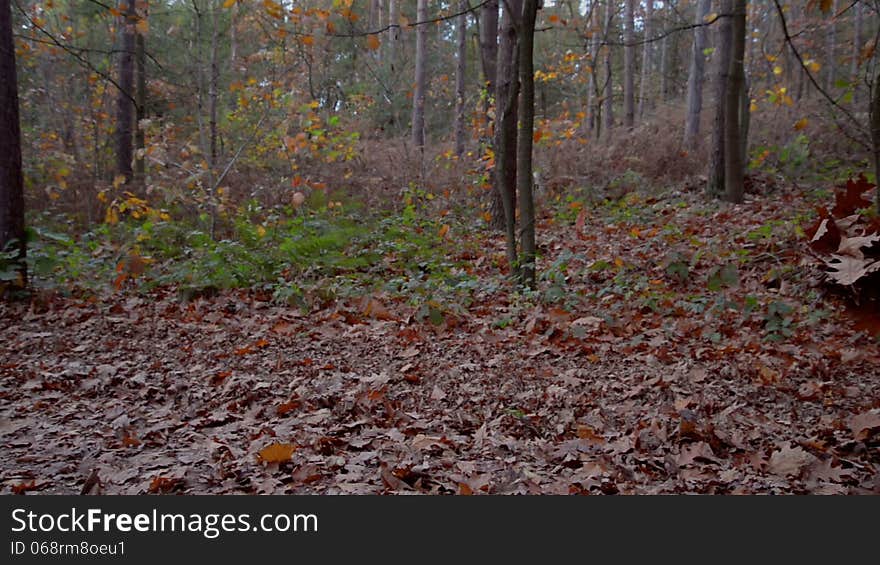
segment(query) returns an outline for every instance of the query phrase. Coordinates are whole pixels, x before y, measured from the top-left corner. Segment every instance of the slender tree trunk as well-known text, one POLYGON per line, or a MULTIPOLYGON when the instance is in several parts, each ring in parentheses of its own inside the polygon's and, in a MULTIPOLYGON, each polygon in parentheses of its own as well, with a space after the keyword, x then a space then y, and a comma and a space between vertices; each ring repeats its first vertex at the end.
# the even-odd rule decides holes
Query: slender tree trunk
POLYGON ((646 108, 649 103, 649 99, 651 72, 650 74, 653 44, 652 38, 653 28, 653 18, 654 0, 647 0, 646 4, 644 20, 644 40, 642 62, 641 77, 639 91, 638 117, 643 119, 646 108))
POLYGON ((635 52, 636 50, 634 32, 634 6, 635 0, 625 0, 625 6, 624 23, 625 27, 624 36, 625 45, 624 52, 624 63, 625 67, 624 72, 624 125, 629 130, 633 129, 635 122, 635 52))
MULTIPOLYGON (((479 32, 480 54, 484 85, 488 94, 494 94, 497 74, 499 9, 498 0, 493 0, 480 7, 480 23, 479 32)), ((484 111, 488 117, 490 95, 485 97, 484 104, 484 111)))
MULTIPOLYGON (((142 121, 146 119, 146 65, 145 38, 142 32, 136 32, 135 54, 137 77, 135 97, 136 101, 135 138, 135 183, 140 191, 145 191, 146 176, 145 161, 145 133, 142 126, 142 121)), ((144 1, 144 12, 141 18, 147 18, 147 3, 144 1)))
POLYGON ((533 55, 534 49, 534 32, 537 10, 537 0, 524 0, 520 27, 521 32, 518 42, 519 73, 521 85, 521 107, 517 146, 517 187, 521 225, 521 255, 519 263, 520 282, 530 288, 536 288, 536 254, 535 211, 533 193, 533 166, 532 157, 534 125, 534 108, 535 100, 533 55))
POLYGON ((605 48, 605 81, 604 90, 603 113, 604 127, 606 136, 610 138, 614 127, 613 106, 613 86, 612 51, 611 46, 606 43, 612 42, 612 34, 613 18, 615 11, 614 0, 606 0, 606 10, 603 34, 606 42, 605 48))
POLYGON ((859 73, 861 54, 861 50, 864 42, 863 31, 863 5, 859 3, 853 7, 854 12, 854 39, 851 66, 851 78, 853 85, 853 91, 852 104, 853 108, 860 108, 860 82, 859 73))
POLYGON ((491 210, 493 227, 503 227, 506 238, 507 258, 512 273, 516 269, 517 261, 516 217, 517 135, 519 84, 517 69, 517 38, 514 18, 520 17, 522 0, 506 0, 503 5, 501 29, 499 39, 497 74, 496 103, 495 154, 496 154, 494 192, 491 210))
POLYGON ((588 24, 591 31, 590 42, 590 67, 588 107, 589 111, 589 129, 595 131, 597 139, 601 132, 600 118, 601 114, 601 84, 598 77, 599 69, 599 57, 602 41, 602 24, 600 16, 600 0, 592 0, 589 14, 590 18, 588 24))
MULTIPOLYGON (((872 86, 872 93, 870 101, 870 125, 871 129, 873 161, 875 176, 875 183, 880 184, 880 71, 878 71, 874 79, 872 86)), ((876 210, 880 215, 880 189, 876 189, 876 210)))
POLYGON ((10 0, 0 0, 0 251, 7 251, 10 243, 14 241, 17 252, 19 278, 13 285, 23 288, 27 286, 26 247, 21 141, 15 55, 10 0))
POLYGON ((219 29, 217 17, 218 5, 218 0, 210 0, 210 11, 212 29, 211 42, 209 88, 209 172, 208 181, 213 207, 211 232, 212 238, 216 236, 216 228, 219 205, 218 197, 216 193, 218 157, 217 144, 218 137, 217 120, 217 109, 219 93, 218 83, 219 77, 218 44, 219 29))
POLYGON ((669 66, 669 61, 670 57, 669 50, 669 46, 670 36, 666 35, 661 41, 660 80, 661 78, 660 92, 661 98, 664 102, 668 100, 670 95, 669 66))
MULTIPOLYGON (((413 99, 412 121, 411 126, 411 137, 413 145, 421 150, 425 144, 425 114, 426 68, 427 24, 417 25, 416 36, 415 77, 415 89, 413 99)), ((417 7, 417 22, 427 21, 427 0, 418 0, 417 7)))
POLYGON ((117 174, 122 175, 127 183, 133 178, 132 164, 133 124, 135 112, 134 103, 134 68, 133 61, 135 49, 135 25, 137 17, 134 0, 120 0, 120 10, 123 14, 120 20, 120 28, 121 45, 118 65, 120 90, 117 94, 116 147, 117 174))
POLYGON ((230 28, 229 26, 230 40, 229 69, 230 76, 235 76, 235 67, 237 63, 238 49, 237 27, 236 22, 238 15, 238 3, 234 3, 230 10, 230 28))
POLYGON ((741 141, 741 126, 740 113, 742 92, 744 87, 744 64, 747 0, 734 0, 734 14, 732 24, 732 49, 730 65, 728 88, 726 98, 725 129, 725 197, 729 202, 739 203, 743 201, 744 195, 744 171, 741 141))
POLYGON ((467 50, 467 16, 465 12, 468 8, 468 0, 460 0, 459 8, 462 13, 457 19, 457 41, 456 92, 455 148, 456 155, 460 157, 464 154, 465 148, 466 105, 465 94, 465 82, 467 50))
POLYGON ((389 81, 391 93, 389 97, 389 124, 392 130, 396 131, 400 122, 397 111, 396 96, 396 78, 399 74, 398 63, 398 58, 399 46, 401 37, 400 32, 400 8, 398 0, 389 0, 388 17, 388 40, 386 43, 386 49, 387 63, 391 80, 389 81))
POLYGON ((826 79, 825 90, 830 94, 834 86, 836 79, 836 59, 835 55, 836 49, 836 40, 837 36, 836 29, 836 17, 838 10, 838 0, 833 0, 827 31, 826 41, 827 43, 826 61, 825 65, 826 71, 826 79))
POLYGON ((706 28, 702 26, 711 8, 711 0, 700 0, 697 8, 696 21, 697 26, 694 30, 694 38, 688 84, 687 108, 684 144, 688 149, 695 149, 698 144, 697 136, 699 132, 702 103, 702 96, 704 76, 706 40, 706 28))
POLYGON ((751 119, 750 110, 751 103, 750 94, 750 82, 749 75, 744 72, 743 86, 740 101, 740 111, 739 115, 740 121, 740 153, 742 157, 744 172, 748 161, 748 145, 751 119))
MULTIPOLYGON (((725 192, 725 175, 724 154, 726 97, 731 54, 732 32, 731 17, 724 17, 719 20, 715 54, 716 62, 716 68, 714 90, 714 116, 712 138, 712 145, 708 175, 707 193, 710 198, 720 198, 725 192)), ((717 11, 722 14, 730 14, 732 10, 732 0, 719 0, 717 11)))

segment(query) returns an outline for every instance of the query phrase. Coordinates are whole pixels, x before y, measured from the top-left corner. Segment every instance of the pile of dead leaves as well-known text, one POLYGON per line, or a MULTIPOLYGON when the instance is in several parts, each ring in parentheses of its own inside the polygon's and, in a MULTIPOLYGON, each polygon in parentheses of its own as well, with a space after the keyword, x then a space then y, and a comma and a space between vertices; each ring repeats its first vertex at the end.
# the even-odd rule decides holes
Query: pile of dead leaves
POLYGON ((814 259, 822 270, 827 281, 851 289, 859 294, 868 289, 877 288, 880 276, 880 217, 865 215, 864 210, 872 208, 872 201, 865 197, 866 193, 874 189, 875 185, 868 182, 863 174, 856 179, 851 179, 835 193, 835 205, 830 211, 823 207, 818 210, 818 219, 806 232, 814 259))

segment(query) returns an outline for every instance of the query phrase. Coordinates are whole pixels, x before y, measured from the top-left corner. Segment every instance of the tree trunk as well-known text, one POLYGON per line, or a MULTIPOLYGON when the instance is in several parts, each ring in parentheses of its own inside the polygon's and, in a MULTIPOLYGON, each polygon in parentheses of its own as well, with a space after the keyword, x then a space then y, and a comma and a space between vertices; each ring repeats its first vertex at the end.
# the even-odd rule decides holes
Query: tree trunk
POLYGON ((467 16, 465 12, 468 8, 468 0, 460 0, 459 8, 462 13, 457 19, 457 42, 456 90, 455 148, 456 156, 460 157, 464 154, 465 148, 466 105, 465 94, 465 81, 467 50, 467 16))
POLYGON ((218 199, 216 194, 218 157, 217 146, 218 133, 217 126, 217 109, 219 92, 218 85, 219 78, 218 45, 219 28, 217 18, 218 0, 210 0, 210 10, 212 30, 211 41, 209 88, 209 135, 208 188, 211 192, 211 197, 213 204, 211 232, 212 238, 216 237, 216 226, 219 207, 218 199))
MULTIPOLYGON (((880 185, 880 71, 878 71, 874 79, 872 87, 872 93, 870 105, 870 121, 872 144, 873 161, 875 176, 875 183, 880 185)), ((880 215, 880 189, 876 189, 876 210, 880 215)))
POLYGON ((606 136, 610 138, 614 126, 613 107, 613 87, 612 50, 610 45, 613 21, 615 0, 607 0, 603 33, 606 44, 604 48, 605 50, 605 81, 604 90, 603 113, 604 127, 606 136))
POLYGON ((26 253, 23 182, 17 81, 10 1, 0 0, 0 251, 12 251, 7 248, 13 240, 18 251, 17 255, 19 278, 13 285, 23 288, 27 285, 27 268, 24 260, 26 253))
MULTIPOLYGON (((145 135, 141 123, 146 117, 146 65, 145 38, 143 34, 138 31, 136 37, 135 57, 137 76, 135 99, 136 99, 135 140, 135 183, 141 192, 145 193, 146 174, 145 165, 145 135)), ((147 18, 147 7, 145 3, 142 18, 147 18)))
POLYGON ((751 103, 750 94, 750 87, 751 85, 748 73, 744 72, 743 83, 740 99, 740 108, 739 112, 740 126, 740 153, 743 165, 743 171, 745 171, 748 161, 748 144, 751 119, 750 110, 751 103))
POLYGON ((725 200, 736 203, 742 203, 744 196, 744 172, 741 139, 741 128, 740 113, 742 92, 744 87, 744 62, 747 0, 734 0, 734 13, 732 23, 732 49, 726 99, 725 128, 725 200))
MULTIPOLYGON (((712 198, 720 198, 725 192, 724 157, 725 120, 726 96, 730 63, 732 35, 731 17, 722 17, 719 21, 714 57, 717 57, 714 89, 715 93, 714 100, 715 110, 712 137, 712 145, 708 175, 707 195, 712 198)), ((720 14, 730 14, 732 10, 732 0, 720 0, 717 10, 720 14)))
MULTIPOLYGON (((423 149, 425 142, 425 106, 426 70, 427 24, 417 25, 416 36, 415 73, 415 89, 413 97, 413 108, 412 112, 411 135, 412 143, 416 148, 423 149)), ((417 22, 424 22, 427 18, 427 0, 418 0, 417 7, 417 22)))
POLYGON ((635 121, 635 88, 634 84, 635 68, 635 53, 636 49, 634 35, 634 4, 635 0, 625 0, 625 8, 624 23, 625 27, 624 38, 625 43, 624 62, 625 69, 624 70, 624 125, 629 130, 633 129, 635 121))
MULTIPOLYGON (((479 33, 480 53, 484 84, 489 94, 494 93, 497 74, 498 48, 498 39, 499 7, 498 0, 493 0, 481 6, 480 15, 480 24, 479 33)), ((489 96, 486 96, 486 110, 488 110, 488 104, 489 96)))
MULTIPOLYGON (((399 4, 398 0, 389 0, 388 17, 388 40, 386 43, 386 49, 387 63, 391 79, 390 84, 396 86, 396 78, 399 74, 398 63, 398 55, 400 40, 400 17, 399 4)), ((395 92, 397 90, 395 86, 390 86, 391 94, 389 97, 389 114, 388 118, 391 129, 396 132, 398 129, 400 121, 398 115, 395 92)))
POLYGON ((836 78, 836 60, 835 56, 836 48, 836 17, 838 10, 838 0, 833 0, 828 24, 826 40, 826 61, 825 65, 826 71, 826 80, 825 89, 830 95, 835 84, 836 78))
POLYGON ((522 0, 506 0, 504 4, 499 43, 497 72, 495 146, 495 168, 492 204, 491 209, 493 227, 504 229, 506 238, 508 263, 512 272, 516 268, 517 260, 516 222, 517 134, 519 85, 517 70, 517 39, 514 18, 519 17, 522 0))
POLYGON ((700 0, 697 8, 696 21, 697 26, 694 30, 694 38, 688 84, 687 109, 684 142, 685 148, 696 149, 698 144, 697 137, 699 131, 702 106, 702 95, 704 76, 706 40, 706 28, 702 26, 711 8, 711 0, 700 0))
POLYGON ((592 0, 590 8, 588 25, 590 30, 590 73, 588 89, 589 130, 595 130, 597 139, 601 133, 600 117, 601 113, 601 101, 600 82, 598 78, 599 65, 598 59, 602 42, 602 25, 599 12, 600 0, 592 0))
POLYGON ((854 16, 854 39, 851 66, 851 78, 853 85, 853 91, 852 104, 853 108, 859 108, 860 104, 860 84, 859 73, 862 45, 864 41, 863 32, 863 7, 860 2, 853 7, 855 11, 854 16))
POLYGON ((639 91, 638 117, 643 118, 646 109, 649 103, 648 99, 649 95, 650 74, 653 43, 651 36, 652 32, 654 0, 647 0, 646 5, 644 21, 644 40, 642 62, 641 77, 639 91))
POLYGON ((533 169, 532 157, 534 126, 534 105, 535 101, 533 53, 534 49, 534 32, 537 10, 537 0, 524 0, 521 20, 519 28, 521 32, 518 42, 519 73, 521 85, 521 107, 517 146, 517 188, 521 225, 521 254, 519 264, 519 281, 533 290, 536 286, 536 255, 535 212, 533 194, 533 169))
POLYGON ((120 27, 121 45, 118 65, 120 90, 117 94, 116 147, 117 174, 122 175, 127 183, 132 179, 132 164, 133 122, 135 113, 134 102, 134 67, 133 63, 135 48, 135 25, 137 17, 134 0, 120 0, 120 12, 124 13, 120 20, 120 27))

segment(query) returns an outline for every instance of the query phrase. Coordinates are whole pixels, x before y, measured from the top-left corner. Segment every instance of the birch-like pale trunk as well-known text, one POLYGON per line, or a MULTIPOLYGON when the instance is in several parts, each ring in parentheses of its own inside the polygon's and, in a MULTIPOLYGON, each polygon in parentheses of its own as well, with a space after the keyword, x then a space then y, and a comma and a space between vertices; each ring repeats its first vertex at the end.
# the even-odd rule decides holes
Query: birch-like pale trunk
POLYGON ((702 106, 702 97, 704 77, 706 40, 706 28, 701 25, 711 10, 711 0, 699 0, 695 22, 694 35, 691 63, 688 82, 686 120, 684 136, 684 147, 694 150, 698 144, 698 137, 702 106))

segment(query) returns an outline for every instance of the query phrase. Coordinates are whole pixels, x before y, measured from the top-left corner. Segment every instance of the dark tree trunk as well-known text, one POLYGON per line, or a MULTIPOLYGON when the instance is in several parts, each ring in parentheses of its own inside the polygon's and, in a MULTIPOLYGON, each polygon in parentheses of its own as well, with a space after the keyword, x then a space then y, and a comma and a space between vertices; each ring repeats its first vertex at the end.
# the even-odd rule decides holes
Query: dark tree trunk
POLYGON ((11 9, 9 0, 0 0, 0 251, 6 250, 13 240, 18 251, 17 258, 19 262, 19 280, 15 282, 15 286, 25 287, 27 283, 27 271, 24 259, 26 254, 22 163, 21 158, 21 143, 14 45, 12 31, 11 9))
POLYGON ((732 27, 732 49, 730 65, 728 88, 726 96, 725 131, 725 199, 731 202, 738 203, 742 202, 744 197, 744 170, 742 150, 742 126, 740 113, 742 94, 744 87, 744 62, 747 0, 735 0, 732 27))
MULTIPOLYGON (((880 184, 880 72, 878 72, 874 79, 872 89, 873 87, 870 105, 870 125, 871 129, 873 161, 875 176, 875 183, 880 184)), ((876 208, 878 213, 880 213, 880 189, 876 189, 876 208)))
POLYGON ((520 282, 530 288, 536 288, 536 255, 535 212, 533 194, 533 172, 532 151, 533 147, 535 90, 534 85, 534 32, 537 10, 537 0, 524 0, 521 20, 519 28, 521 32, 518 38, 518 56, 521 87, 521 107, 517 146, 517 187, 521 225, 521 251, 519 265, 520 282))
MULTIPOLYGON (((726 96, 730 63, 732 36, 731 17, 722 17, 719 22, 716 50, 717 62, 717 67, 715 83, 715 109, 712 139, 711 159, 708 174, 707 194, 712 198, 720 198, 724 193, 725 188, 724 161, 724 152, 726 96)), ((717 9, 721 14, 730 14, 732 10, 732 0, 720 0, 720 4, 717 9)))
POLYGON ((492 224, 495 229, 504 229, 507 241, 508 259, 512 270, 516 265, 516 229, 515 225, 516 195, 516 169, 518 104, 519 84, 517 73, 517 39, 514 18, 508 7, 517 12, 518 18, 522 0, 507 0, 504 5, 499 42, 496 91, 495 164, 493 194, 490 212, 492 216, 492 224))
MULTIPOLYGON (((498 43, 499 5, 497 0, 493 0, 483 5, 480 10, 479 39, 481 64, 483 75, 484 85, 490 95, 494 93, 497 74, 498 50, 498 43)), ((485 102, 485 108, 488 112, 488 95, 485 102)))
POLYGON ((121 45, 118 65, 119 73, 119 85, 120 89, 117 95, 116 142, 117 174, 124 176, 127 184, 132 178, 133 136, 133 123, 135 114, 134 91, 134 56, 136 39, 135 26, 137 17, 134 0, 120 0, 120 11, 124 8, 124 14, 120 19, 120 27, 121 45))
MULTIPOLYGON (((146 182, 145 165, 145 135, 141 123, 146 117, 146 66, 145 39, 143 33, 137 32, 136 39, 135 55, 137 75, 135 100, 136 98, 135 143, 135 181, 140 190, 144 191, 146 182)), ((146 18, 146 7, 141 17, 146 18)))
POLYGON ((467 25, 467 16, 465 12, 469 6, 467 0, 460 0, 459 8, 462 13, 457 19, 457 42, 456 93, 455 144, 455 153, 459 158, 463 155, 465 150, 466 102, 465 98, 466 88, 465 82, 467 49, 467 39, 466 35, 467 25))
MULTIPOLYGON (((603 114, 604 128, 606 136, 610 138, 612 133, 614 124, 613 109, 613 88, 612 51, 611 46, 606 44, 604 48, 605 52, 605 76, 604 91, 603 114)), ((612 32, 613 19, 615 10, 614 5, 615 0, 606 0, 604 28, 603 32, 605 43, 613 43, 612 32)))

